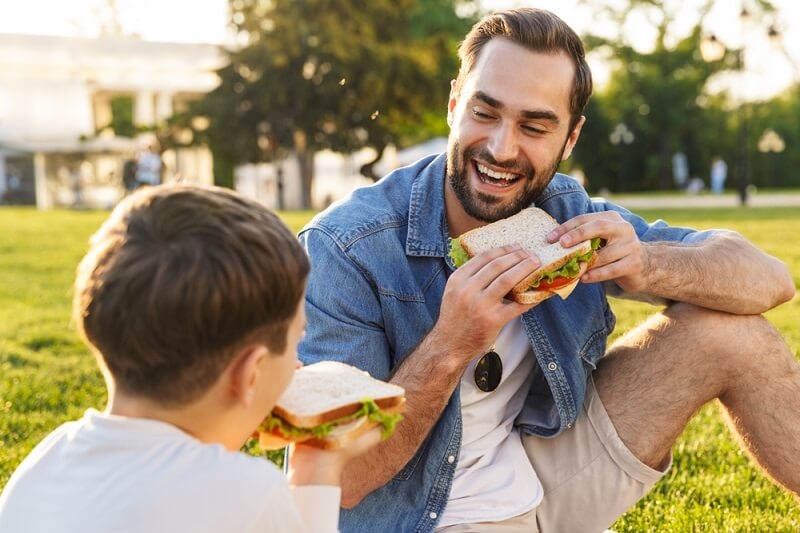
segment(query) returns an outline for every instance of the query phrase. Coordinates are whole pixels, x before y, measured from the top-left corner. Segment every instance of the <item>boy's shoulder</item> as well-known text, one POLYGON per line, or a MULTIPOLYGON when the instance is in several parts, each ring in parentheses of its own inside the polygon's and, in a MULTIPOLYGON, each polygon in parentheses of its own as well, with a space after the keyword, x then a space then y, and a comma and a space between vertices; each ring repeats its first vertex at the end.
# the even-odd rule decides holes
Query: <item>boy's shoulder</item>
POLYGON ((62 425, 42 441, 13 474, 3 494, 4 504, 0 504, 0 523, 26 524, 26 531, 71 530, 52 523, 54 519, 69 520, 89 511, 86 507, 87 495, 91 495, 92 521, 98 527, 92 530, 114 530, 120 515, 135 513, 144 531, 165 531, 168 524, 177 526, 170 530, 195 530, 191 525, 219 524, 230 518, 222 509, 237 508, 237 520, 246 521, 262 520, 266 510, 290 506, 289 488, 285 477, 278 467, 265 459, 230 450, 218 444, 205 444, 167 423, 144 419, 112 417, 95 412, 88 412, 82 419, 62 425), (45 500, 49 502, 50 514, 41 516, 34 510, 45 500), (154 506, 170 509, 169 516, 151 516, 154 506))

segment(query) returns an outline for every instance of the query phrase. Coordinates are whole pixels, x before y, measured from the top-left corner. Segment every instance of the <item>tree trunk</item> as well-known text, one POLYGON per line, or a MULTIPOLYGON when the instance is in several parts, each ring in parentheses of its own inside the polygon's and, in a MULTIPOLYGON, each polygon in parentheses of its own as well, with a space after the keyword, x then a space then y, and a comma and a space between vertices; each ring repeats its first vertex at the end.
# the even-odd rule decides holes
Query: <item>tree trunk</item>
POLYGON ((312 208, 311 194, 311 190, 314 177, 314 153, 307 148, 307 137, 304 131, 296 130, 294 133, 294 140, 296 155, 298 160, 301 183, 301 207, 306 210, 312 208))
POLYGON ((374 182, 379 181, 382 176, 376 174, 374 168, 375 165, 379 162, 383 155, 386 147, 385 145, 381 145, 383 146, 376 147, 377 153, 373 160, 365 164, 360 167, 360 173, 364 176, 370 179, 374 182))
POLYGON ((306 149, 304 152, 298 154, 302 190, 301 188, 302 195, 301 197, 302 203, 302 208, 307 210, 312 208, 311 190, 314 177, 314 153, 306 149))
POLYGON ((667 190, 671 188, 671 165, 670 144, 668 136, 666 132, 666 128, 663 128, 659 138, 659 148, 660 153, 658 169, 659 185, 659 190, 667 190))

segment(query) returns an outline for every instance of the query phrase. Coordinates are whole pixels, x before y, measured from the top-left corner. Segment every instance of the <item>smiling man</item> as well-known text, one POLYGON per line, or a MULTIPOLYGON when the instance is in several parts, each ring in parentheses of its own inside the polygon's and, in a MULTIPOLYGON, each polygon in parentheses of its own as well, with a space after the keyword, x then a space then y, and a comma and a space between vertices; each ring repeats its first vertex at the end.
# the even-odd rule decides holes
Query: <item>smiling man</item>
POLYGON ((795 286, 786 267, 731 231, 697 231, 653 223, 604 200, 591 199, 578 182, 555 171, 578 142, 592 83, 580 38, 554 14, 539 9, 516 9, 489 15, 475 25, 460 47, 461 69, 452 85, 447 117, 451 129, 447 153, 429 157, 394 172, 317 216, 299 235, 313 262, 306 299, 308 329, 298 353, 305 363, 328 359, 345 361, 406 388, 406 419, 393 438, 356 462, 343 478, 341 532, 504 531, 601 532, 641 498, 671 466, 670 448, 693 414, 705 403, 718 397, 759 464, 779 483, 797 495, 800 484, 800 365, 761 313, 792 298, 795 286), (538 257, 513 245, 486 251, 456 270, 448 254, 448 239, 533 206, 543 209, 560 223, 548 239, 568 246, 595 237, 606 244, 568 299, 552 298, 534 307, 504 299, 512 287, 540 266, 538 257), (616 323, 606 298, 610 294, 645 299, 663 308, 608 348, 607 340, 616 323), (747 292, 740 290, 740 279, 750 280, 747 292))

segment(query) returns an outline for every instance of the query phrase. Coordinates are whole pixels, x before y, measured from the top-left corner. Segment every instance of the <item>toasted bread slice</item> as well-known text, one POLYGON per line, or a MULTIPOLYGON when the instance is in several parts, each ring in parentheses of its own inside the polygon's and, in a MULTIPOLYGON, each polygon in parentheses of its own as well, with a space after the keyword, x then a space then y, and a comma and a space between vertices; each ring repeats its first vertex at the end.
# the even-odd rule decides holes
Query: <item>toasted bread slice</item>
POLYGON ((512 216, 467 232, 459 237, 460 244, 471 257, 487 250, 511 244, 520 244, 523 248, 535 251, 542 265, 514 287, 509 295, 510 298, 521 303, 536 303, 563 291, 533 291, 529 290, 530 285, 538 279, 542 272, 557 270, 574 257, 591 251, 591 241, 587 240, 565 249, 559 242, 549 243, 545 236, 560 224, 545 211, 537 208, 527 208, 512 216))
POLYGON ((324 361, 302 367, 295 372, 294 378, 273 409, 274 414, 296 427, 309 428, 353 414, 361 408, 361 399, 371 398, 381 409, 390 411, 394 408, 403 408, 405 391, 402 387, 373 378, 366 372, 347 364, 331 361, 324 361))

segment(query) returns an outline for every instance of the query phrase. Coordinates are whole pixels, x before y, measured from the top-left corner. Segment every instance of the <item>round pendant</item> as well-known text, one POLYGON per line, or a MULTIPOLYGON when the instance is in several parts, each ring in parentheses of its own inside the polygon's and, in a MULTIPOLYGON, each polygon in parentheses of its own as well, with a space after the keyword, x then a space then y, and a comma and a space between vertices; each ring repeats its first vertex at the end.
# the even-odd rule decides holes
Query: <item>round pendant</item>
POLYGON ((474 378, 476 386, 483 392, 492 392, 498 387, 501 381, 503 370, 502 361, 500 357, 495 351, 491 350, 482 356, 475 367, 474 378))

